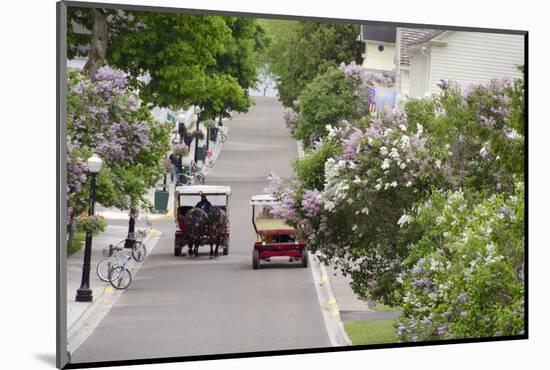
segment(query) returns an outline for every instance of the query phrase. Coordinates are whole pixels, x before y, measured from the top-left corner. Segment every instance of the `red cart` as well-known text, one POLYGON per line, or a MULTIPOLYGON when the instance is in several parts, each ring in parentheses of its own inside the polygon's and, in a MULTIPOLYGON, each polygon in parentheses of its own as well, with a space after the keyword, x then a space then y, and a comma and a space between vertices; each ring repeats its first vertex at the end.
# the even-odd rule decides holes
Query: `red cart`
POLYGON ((287 224, 285 220, 280 218, 274 217, 271 213, 271 208, 279 203, 272 195, 262 194, 253 196, 250 203, 252 207, 252 222, 257 236, 257 240, 254 244, 252 255, 252 265, 254 269, 259 269, 261 260, 267 262, 273 257, 288 257, 290 262, 295 261, 300 261, 303 268, 308 266, 308 253, 305 242, 299 240, 298 231, 293 227, 287 224))

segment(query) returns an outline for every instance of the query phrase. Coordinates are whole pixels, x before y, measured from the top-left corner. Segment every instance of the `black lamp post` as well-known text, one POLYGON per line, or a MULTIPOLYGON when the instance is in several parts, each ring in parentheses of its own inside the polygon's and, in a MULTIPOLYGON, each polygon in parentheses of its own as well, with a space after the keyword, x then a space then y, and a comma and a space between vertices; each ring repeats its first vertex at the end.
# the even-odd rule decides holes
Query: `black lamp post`
MULTIPOLYGON (((86 234, 84 256, 81 285, 77 290, 75 301, 80 302, 89 302, 93 300, 92 290, 90 288, 89 278, 90 278, 91 251, 92 243, 92 233, 87 230, 86 234)), ((91 216, 94 214, 96 179, 97 174, 100 170, 102 165, 102 160, 95 153, 87 160, 88 171, 91 175, 90 195, 90 199, 88 215, 91 216)))
MULTIPOLYGON (((196 115, 197 114, 196 124, 196 128, 197 132, 199 130, 200 120, 200 112, 202 111, 200 107, 196 107, 195 110, 196 115)), ((198 142, 199 140, 197 136, 195 139, 195 145, 194 160, 195 164, 197 163, 198 155, 198 142)))

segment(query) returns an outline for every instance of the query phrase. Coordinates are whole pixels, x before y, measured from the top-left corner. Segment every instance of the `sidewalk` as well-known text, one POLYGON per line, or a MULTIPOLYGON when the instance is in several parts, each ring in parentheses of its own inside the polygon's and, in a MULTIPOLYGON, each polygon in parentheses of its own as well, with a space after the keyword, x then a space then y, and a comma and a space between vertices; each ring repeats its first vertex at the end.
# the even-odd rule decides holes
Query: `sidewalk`
MULTIPOLYGON (((104 257, 102 251, 111 244, 115 245, 127 237, 127 225, 122 226, 108 225, 105 231, 99 235, 94 237, 92 241, 92 249, 90 279, 90 287, 93 293, 93 302, 75 302, 76 291, 81 285, 84 245, 80 250, 67 258, 67 333, 68 349, 72 354, 86 338, 86 329, 93 329, 104 316, 97 317, 97 313, 103 310, 108 310, 116 300, 122 291, 116 291, 107 283, 100 280, 96 272, 96 266, 104 257)), ((148 255, 155 246, 161 233, 153 228, 144 240, 148 255)), ((129 263, 130 270, 134 275, 143 262, 139 263, 131 259, 129 263)), ((146 227, 144 219, 138 219, 136 225, 137 229, 146 227)))

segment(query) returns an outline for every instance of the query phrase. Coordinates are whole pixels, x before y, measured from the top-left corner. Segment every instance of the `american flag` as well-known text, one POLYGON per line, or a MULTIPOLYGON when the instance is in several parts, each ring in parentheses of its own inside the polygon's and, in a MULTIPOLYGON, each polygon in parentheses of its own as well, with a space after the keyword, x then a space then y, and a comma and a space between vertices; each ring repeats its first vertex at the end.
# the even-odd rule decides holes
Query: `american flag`
POLYGON ((370 113, 374 113, 377 111, 376 100, 376 92, 374 88, 369 88, 368 91, 368 97, 369 111, 370 113))

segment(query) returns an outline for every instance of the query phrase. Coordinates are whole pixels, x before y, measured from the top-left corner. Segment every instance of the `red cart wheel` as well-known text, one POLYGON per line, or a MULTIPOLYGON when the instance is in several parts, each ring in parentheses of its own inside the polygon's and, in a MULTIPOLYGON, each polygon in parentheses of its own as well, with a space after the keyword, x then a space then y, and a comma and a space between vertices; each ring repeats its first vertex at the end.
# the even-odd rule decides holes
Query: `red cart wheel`
POLYGON ((252 261, 253 269, 259 269, 260 265, 260 262, 259 253, 258 249, 254 248, 253 250, 252 257, 252 261))

